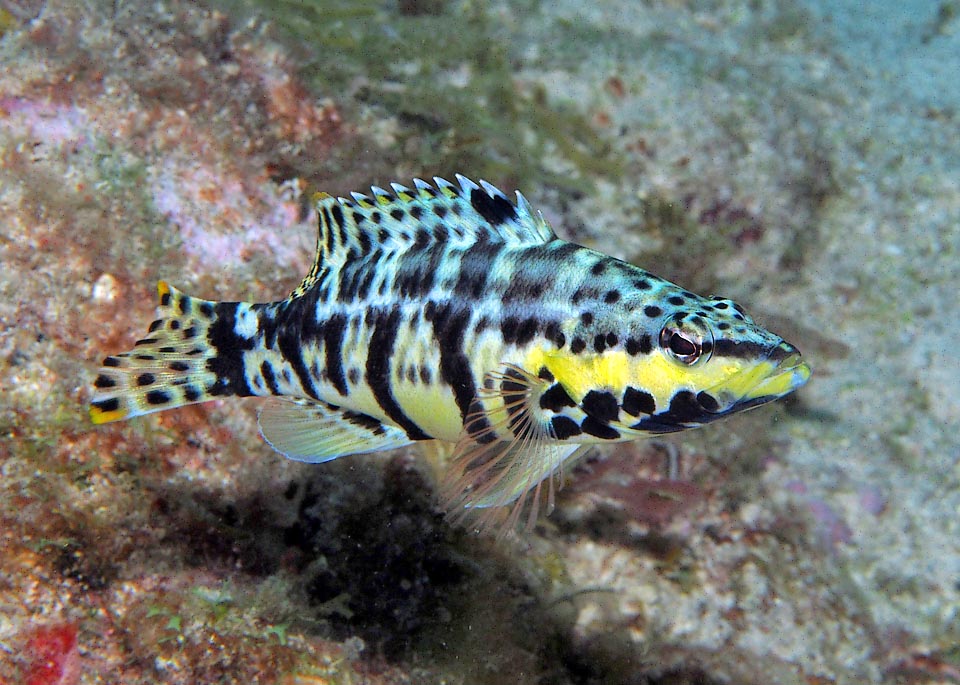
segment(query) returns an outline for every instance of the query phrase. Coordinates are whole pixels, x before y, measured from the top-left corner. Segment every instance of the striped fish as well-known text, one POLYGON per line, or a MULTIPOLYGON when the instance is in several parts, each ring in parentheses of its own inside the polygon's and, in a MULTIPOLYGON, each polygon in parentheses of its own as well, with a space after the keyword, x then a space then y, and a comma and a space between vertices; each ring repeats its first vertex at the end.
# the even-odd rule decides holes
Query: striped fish
POLYGON ((433 185, 417 179, 412 189, 392 183, 392 192, 373 186, 371 196, 355 193, 349 199, 318 195, 319 235, 315 264, 299 286, 284 300, 270 303, 216 302, 190 297, 161 281, 159 317, 131 351, 106 357, 95 381, 90 417, 98 424, 227 396, 270 396, 258 415, 261 435, 273 448, 291 459, 317 463, 345 455, 389 450, 432 439, 455 446, 439 491, 447 508, 458 515, 473 511, 480 527, 498 520, 510 528, 528 502, 531 522, 544 499, 551 508, 555 482, 586 445, 629 440, 699 426, 785 395, 805 383, 811 372, 795 347, 755 324, 739 305, 720 297, 703 298, 630 264, 561 239, 518 192, 514 203, 495 187, 457 176, 458 186, 436 177, 433 185), (508 511, 507 522, 493 512, 508 511))

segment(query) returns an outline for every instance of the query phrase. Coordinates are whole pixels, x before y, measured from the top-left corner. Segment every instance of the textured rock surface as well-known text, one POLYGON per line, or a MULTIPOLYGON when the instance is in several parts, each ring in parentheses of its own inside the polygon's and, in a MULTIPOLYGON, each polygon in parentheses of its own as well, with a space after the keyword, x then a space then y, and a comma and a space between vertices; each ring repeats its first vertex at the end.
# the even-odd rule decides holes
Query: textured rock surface
POLYGON ((896 3, 624 2, 610 3, 342 3, 325 13, 308 4, 223 3, 218 12, 192 3, 0 3, 0 552, 0 682, 138 682, 923 683, 960 681, 960 487, 956 358, 960 231, 960 40, 953 2, 902 10, 896 3), (816 375, 798 398, 695 433, 596 453, 575 473, 554 514, 526 538, 497 545, 449 530, 431 506, 429 481, 405 453, 307 468, 278 458, 256 438, 253 403, 213 403, 94 430, 84 414, 93 372, 103 353, 128 348, 149 321, 157 278, 210 298, 273 300, 294 287, 312 260, 313 230, 307 190, 343 191, 455 171, 523 190, 563 235, 640 264, 696 290, 732 296, 810 356, 816 375), (675 461, 679 480, 662 480, 675 461))

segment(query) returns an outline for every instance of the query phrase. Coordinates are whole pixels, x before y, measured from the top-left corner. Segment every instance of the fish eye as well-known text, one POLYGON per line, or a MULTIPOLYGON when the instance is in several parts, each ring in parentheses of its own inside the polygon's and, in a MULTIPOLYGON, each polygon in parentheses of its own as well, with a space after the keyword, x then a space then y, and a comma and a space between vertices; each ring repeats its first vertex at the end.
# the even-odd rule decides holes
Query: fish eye
POLYGON ((670 321, 662 328, 659 338, 659 343, 661 347, 669 356, 686 365, 692 365, 702 360, 709 358, 713 345, 713 337, 708 328, 698 325, 691 321, 670 321))

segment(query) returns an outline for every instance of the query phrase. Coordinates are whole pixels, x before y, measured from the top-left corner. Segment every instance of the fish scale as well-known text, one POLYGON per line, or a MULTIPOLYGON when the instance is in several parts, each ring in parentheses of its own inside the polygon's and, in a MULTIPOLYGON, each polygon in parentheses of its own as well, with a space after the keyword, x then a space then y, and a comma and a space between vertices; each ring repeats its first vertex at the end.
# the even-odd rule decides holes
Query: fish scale
POLYGON ((452 457, 440 487, 441 498, 457 519, 471 513, 477 527, 493 525, 506 510, 506 530, 528 503, 531 523, 544 497, 552 507, 554 482, 589 444, 627 440, 699 426, 781 397, 805 383, 811 372, 795 347, 754 323, 736 303, 720 297, 703 298, 633 265, 557 237, 519 192, 515 204, 492 185, 457 176, 457 185, 435 177, 433 185, 415 179, 414 190, 398 184, 345 198, 317 196, 319 228, 315 264, 286 300, 271 303, 213 302, 188 296, 161 281, 159 317, 131 351, 107 357, 96 379, 89 413, 98 424, 226 396, 272 396, 258 415, 262 435, 273 448, 293 459, 319 463, 347 454, 385 451, 427 439, 452 444, 452 457))

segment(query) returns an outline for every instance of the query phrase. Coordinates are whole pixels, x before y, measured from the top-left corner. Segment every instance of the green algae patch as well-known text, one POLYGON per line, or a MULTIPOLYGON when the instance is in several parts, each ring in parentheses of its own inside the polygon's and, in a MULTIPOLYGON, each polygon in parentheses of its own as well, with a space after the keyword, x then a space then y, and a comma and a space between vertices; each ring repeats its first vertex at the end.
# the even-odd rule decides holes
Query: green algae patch
POLYGON ((543 182, 567 190, 575 187, 568 174, 549 170, 543 162, 546 155, 558 155, 574 170, 580 189, 598 177, 617 177, 625 166, 615 151, 576 109, 548 103, 543 87, 522 83, 516 74, 522 46, 516 44, 505 21, 491 17, 483 4, 466 2, 403 2, 379 7, 366 2, 350 1, 333 6, 323 2, 224 1, 219 4, 226 9, 251 12, 274 27, 281 39, 299 52, 300 72, 313 91, 357 111, 371 110, 395 119, 397 126, 386 136, 373 130, 365 132, 380 144, 384 158, 372 164, 374 173, 386 173, 388 159, 402 174, 463 172, 480 178, 522 181, 527 188, 543 182))

